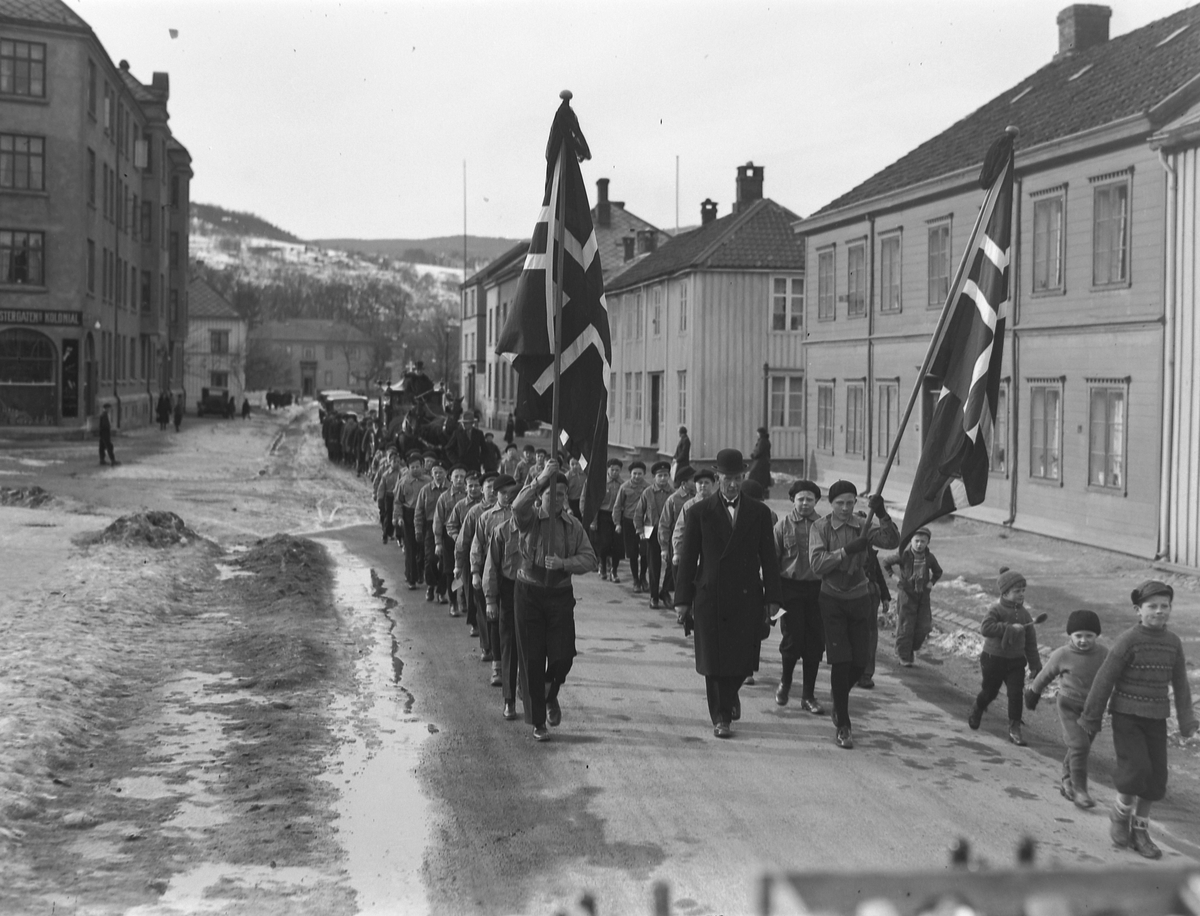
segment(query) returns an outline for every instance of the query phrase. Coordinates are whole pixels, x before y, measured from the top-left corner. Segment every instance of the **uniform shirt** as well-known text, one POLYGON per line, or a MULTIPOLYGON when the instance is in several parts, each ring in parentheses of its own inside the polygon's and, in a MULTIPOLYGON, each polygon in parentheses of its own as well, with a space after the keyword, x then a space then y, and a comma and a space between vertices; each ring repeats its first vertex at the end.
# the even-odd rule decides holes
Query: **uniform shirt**
POLYGON ((812 570, 810 562, 810 530, 821 517, 815 513, 807 516, 802 516, 796 508, 790 512, 773 526, 776 551, 779 561, 781 578, 799 581, 820 581, 820 576, 812 570))
POLYGON ((681 507, 671 536, 672 562, 677 564, 680 560, 680 552, 688 513, 695 504, 706 498, 698 493, 685 501, 681 507))
POLYGON ((605 495, 599 507, 600 511, 610 513, 622 485, 619 476, 616 480, 610 479, 606 479, 606 488, 605 495))
MULTIPOLYGON (((852 516, 847 522, 838 525, 831 514, 820 519, 809 531, 810 553, 810 567, 822 580, 821 592, 846 600, 868 595, 868 581, 864 567, 869 554, 865 551, 855 554, 844 554, 843 548, 862 534, 863 519, 852 516)), ((899 533, 893 520, 889 517, 875 522, 869 534, 869 542, 873 547, 894 548, 899 545, 899 533)))
POLYGON ((568 500, 579 500, 583 492, 586 480, 586 472, 581 468, 569 468, 566 473, 568 484, 568 500))
POLYGON ((433 522, 437 503, 444 494, 449 491, 450 485, 448 479, 439 487, 432 479, 419 491, 414 508, 414 529, 416 537, 422 537, 426 530, 433 531, 433 522))
POLYGON ((470 550, 470 567, 472 575, 483 575, 486 557, 494 531, 502 524, 510 518, 512 513, 511 506, 504 506, 497 500, 494 505, 483 511, 476 522, 475 533, 470 550))
POLYGON ((617 494, 612 507, 612 515, 615 526, 620 527, 621 519, 627 519, 632 522, 636 510, 637 502, 643 491, 648 485, 644 477, 639 483, 631 478, 622 485, 617 494))
MULTIPOLYGON (((469 503, 455 535, 455 570, 458 574, 469 576, 471 572, 470 557, 472 546, 474 542, 479 518, 497 503, 494 495, 489 501, 481 495, 479 499, 469 503)), ((456 512, 468 504, 468 500, 463 500, 455 508, 456 512)))
POLYGON ((511 458, 502 458, 499 463, 499 473, 513 476, 519 483, 523 482, 518 477, 518 469, 520 462, 518 458, 515 457, 511 458))
POLYGON ((580 522, 568 511, 552 517, 543 510, 538 502, 540 488, 534 482, 523 489, 514 500, 512 521, 520 535, 519 544, 521 559, 517 580, 535 585, 554 588, 570 588, 572 574, 595 572, 598 568, 598 563, 590 541, 580 522), (546 569, 545 558, 551 554, 562 557, 565 563, 562 569, 546 569))
POLYGON ((634 525, 639 537, 643 537, 645 527, 650 526, 656 529, 663 509, 673 492, 669 487, 660 488, 655 484, 644 489, 639 499, 634 512, 634 525))
POLYGON ((422 467, 415 473, 409 470, 402 474, 397 484, 397 493, 398 501, 405 507, 415 510, 417 498, 424 486, 432 480, 422 467))
POLYGON ((473 499, 468 494, 455 503, 449 512, 445 524, 445 534, 452 539, 457 541, 465 517, 472 508, 482 501, 482 492, 473 499))
POLYGON ((1151 629, 1138 623, 1118 636, 1094 679, 1079 721, 1082 727, 1093 733, 1098 732, 1106 703, 1111 712, 1156 719, 1167 719, 1170 713, 1168 686, 1173 690, 1179 731, 1186 735, 1196 724, 1182 643, 1178 635, 1165 628, 1151 629))
POLYGON ((680 486, 667 499, 659 516, 657 536, 659 544, 669 563, 671 556, 671 540, 675 525, 682 507, 692 496, 684 487, 680 486))
POLYGON ((500 600, 500 587, 502 578, 512 581, 517 578, 521 563, 520 536, 509 506, 506 516, 496 524, 488 540, 482 573, 485 601, 489 605, 497 605, 500 600))
POLYGON ((399 469, 394 465, 386 470, 380 469, 375 489, 375 494, 377 502, 383 499, 386 494, 394 493, 397 484, 399 479, 399 469))
POLYGON ((465 485, 457 491, 451 487, 439 497, 436 503, 433 519, 433 531, 436 543, 440 543, 440 539, 448 534, 445 527, 451 511, 458 502, 466 497, 466 489, 465 485))

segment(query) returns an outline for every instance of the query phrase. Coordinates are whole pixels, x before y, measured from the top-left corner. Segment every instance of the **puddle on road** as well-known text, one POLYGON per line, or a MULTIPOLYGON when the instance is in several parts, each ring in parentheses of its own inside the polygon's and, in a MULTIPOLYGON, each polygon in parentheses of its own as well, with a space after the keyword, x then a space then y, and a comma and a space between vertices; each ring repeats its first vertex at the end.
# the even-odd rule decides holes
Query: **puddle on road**
POLYGON ((356 661, 357 693, 340 697, 331 706, 340 748, 326 775, 340 792, 336 825, 347 858, 346 867, 361 913, 427 914, 430 910, 420 874, 428 838, 429 803, 421 794, 415 772, 422 742, 430 735, 426 725, 411 714, 413 695, 399 683, 404 665, 397 655, 395 600, 387 597, 379 577, 336 542, 321 540, 336 562, 334 596, 346 617, 372 635, 371 648, 356 661))

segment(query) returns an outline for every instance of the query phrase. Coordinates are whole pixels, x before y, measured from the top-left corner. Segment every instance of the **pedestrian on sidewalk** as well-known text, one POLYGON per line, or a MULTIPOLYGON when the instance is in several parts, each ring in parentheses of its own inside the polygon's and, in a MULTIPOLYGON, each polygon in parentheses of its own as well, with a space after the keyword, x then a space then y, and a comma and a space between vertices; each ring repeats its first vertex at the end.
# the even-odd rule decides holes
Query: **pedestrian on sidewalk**
POLYGON ((670 483, 670 464, 666 461, 659 461, 652 466, 653 484, 643 490, 634 512, 634 526, 639 539, 639 546, 646 565, 646 576, 650 598, 650 609, 661 609, 662 590, 661 585, 663 568, 657 523, 661 517, 664 506, 672 494, 670 483))
POLYGON ((549 740, 547 725, 558 727, 562 716, 558 695, 572 666, 575 653, 574 595, 571 576, 596 571, 597 559, 582 524, 569 511, 567 504, 567 481, 556 460, 549 460, 542 472, 521 490, 514 502, 511 522, 519 533, 520 562, 514 596, 518 651, 523 673, 525 722, 533 725, 536 741, 549 740))
POLYGON ((156 404, 156 415, 160 431, 166 431, 171 419, 171 406, 170 397, 165 390, 161 391, 156 404))
POLYGON ((1132 591, 1131 598, 1139 622, 1118 636, 1093 681, 1079 723, 1092 736, 1099 732, 1106 705, 1111 713, 1116 766, 1114 785, 1119 794, 1110 816, 1110 836, 1117 847, 1130 847, 1148 859, 1158 859, 1163 854, 1147 833, 1151 805, 1165 796, 1168 775, 1167 754, 1167 719, 1170 713, 1168 687, 1174 692, 1177 721, 1182 738, 1191 739, 1199 727, 1193 708, 1183 646, 1178 635, 1167 629, 1173 601, 1173 587, 1156 580, 1148 580, 1132 591))
POLYGON ((1036 677, 1042 667, 1033 619, 1024 606, 1024 597, 1027 584, 1025 576, 1003 566, 996 582, 1000 600, 990 608, 980 627, 985 640, 980 657, 982 685, 968 718, 969 727, 974 730, 980 728, 981 718, 989 705, 997 696, 1002 685, 1006 688, 1008 704, 1008 737, 1014 745, 1025 746, 1022 731, 1023 691, 1027 665, 1031 675, 1036 677))
POLYGON ((99 462, 102 466, 106 464, 106 454, 110 465, 115 466, 119 463, 115 458, 113 446, 110 414, 111 404, 105 403, 102 408, 99 424, 99 462))
POLYGON ((175 399, 173 410, 173 424, 175 432, 180 432, 184 412, 183 403, 183 397, 181 396, 175 399))
POLYGON ((815 688, 819 667, 825 648, 825 638, 819 603, 822 579, 812 570, 810 563, 810 534, 812 527, 821 517, 815 510, 822 494, 820 487, 812 481, 798 480, 788 489, 793 509, 774 526, 775 547, 779 560, 784 614, 780 620, 781 638, 779 648, 782 664, 781 678, 775 694, 775 702, 781 706, 787 705, 797 660, 802 664, 802 684, 801 709, 816 715, 823 715, 824 710, 815 698, 815 688))
POLYGON ((764 491, 764 499, 769 498, 769 492, 772 484, 771 465, 771 446, 768 429, 760 426, 757 431, 758 436, 750 456, 752 462, 747 476, 761 485, 764 491))
POLYGON ((597 554, 599 563, 599 572, 601 579, 608 578, 618 583, 618 569, 620 561, 624 556, 619 531, 619 525, 615 524, 612 508, 622 485, 621 475, 622 463, 619 458, 610 458, 607 463, 606 491, 595 518, 592 523, 595 539, 594 549, 597 554))
POLYGON ((843 749, 853 748, 853 742, 848 703, 851 688, 857 684, 870 662, 871 617, 877 615, 877 605, 872 598, 865 568, 868 547, 890 549, 899 545, 899 533, 880 494, 870 497, 868 505, 878 521, 869 529, 854 513, 858 490, 852 482, 840 479, 829 488, 829 499, 834 511, 814 524, 810 531, 810 566, 823 579, 819 601, 826 642, 826 656, 831 668, 831 687, 836 744, 843 749))
POLYGON ((690 466, 690 457, 691 441, 688 435, 686 426, 679 426, 679 437, 670 468, 672 480, 676 479, 680 470, 690 466))
POLYGON ((628 557, 634 594, 646 592, 645 575, 640 539, 634 522, 637 503, 649 483, 645 480, 646 467, 643 461, 635 460, 630 464, 630 479, 621 485, 613 504, 611 513, 614 526, 620 533, 625 556, 628 557))
POLYGON ((244 421, 249 418, 251 411, 251 406, 248 398, 244 397, 241 409, 241 416, 244 421))
POLYGON ((778 562, 768 508, 762 503, 740 494, 746 468, 741 451, 723 448, 716 457, 718 492, 693 507, 685 516, 674 602, 678 622, 694 631, 696 672, 705 677, 707 704, 716 738, 732 737, 731 723, 741 717, 738 693, 758 657, 762 639, 770 633, 771 622, 782 601, 778 562))
POLYGON ((1068 642, 1052 652, 1045 666, 1025 690, 1025 705, 1030 712, 1035 709, 1042 694, 1052 681, 1061 676, 1057 696, 1057 705, 1066 751, 1062 766, 1061 789, 1062 795, 1083 810, 1095 806, 1088 791, 1088 758, 1093 738, 1079 723, 1093 681, 1108 653, 1107 648, 1097 642, 1101 629, 1099 617, 1093 611, 1080 609, 1069 614, 1067 626, 1068 642))
POLYGON ((517 718, 515 704, 521 673, 516 635, 515 606, 515 586, 520 563, 519 537, 515 525, 507 524, 512 518, 512 503, 520 488, 514 477, 503 473, 495 482, 497 504, 481 516, 471 554, 472 571, 484 593, 489 631, 499 649, 498 656, 494 654, 492 684, 499 671, 502 690, 502 717, 510 722, 517 718))
POLYGON ((931 537, 930 529, 923 527, 914 532, 909 545, 902 551, 886 557, 882 563, 885 571, 890 578, 899 566, 895 650, 903 667, 913 667, 915 663, 914 654, 919 651, 932 630, 930 594, 932 588, 944 573, 932 551, 928 547, 931 537))

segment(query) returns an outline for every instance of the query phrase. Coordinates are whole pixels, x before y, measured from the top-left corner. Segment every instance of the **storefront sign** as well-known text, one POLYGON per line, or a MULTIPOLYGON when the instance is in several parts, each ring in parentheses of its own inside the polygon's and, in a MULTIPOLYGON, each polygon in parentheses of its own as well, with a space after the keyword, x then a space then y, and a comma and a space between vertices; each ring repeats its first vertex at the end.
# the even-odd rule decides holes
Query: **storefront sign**
POLYGON ((0 309, 0 324, 43 325, 82 327, 82 311, 64 311, 29 309, 0 309))

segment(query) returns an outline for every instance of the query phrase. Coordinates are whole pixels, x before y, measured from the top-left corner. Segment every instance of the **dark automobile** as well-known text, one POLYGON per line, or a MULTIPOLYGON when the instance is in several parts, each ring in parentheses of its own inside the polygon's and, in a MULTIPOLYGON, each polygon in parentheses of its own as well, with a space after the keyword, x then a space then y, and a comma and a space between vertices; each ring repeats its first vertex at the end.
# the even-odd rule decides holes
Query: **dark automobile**
POLYGON ((232 418, 235 411, 234 401, 229 395, 228 390, 223 388, 202 388, 200 397, 197 403, 197 416, 202 418, 205 414, 232 418))

